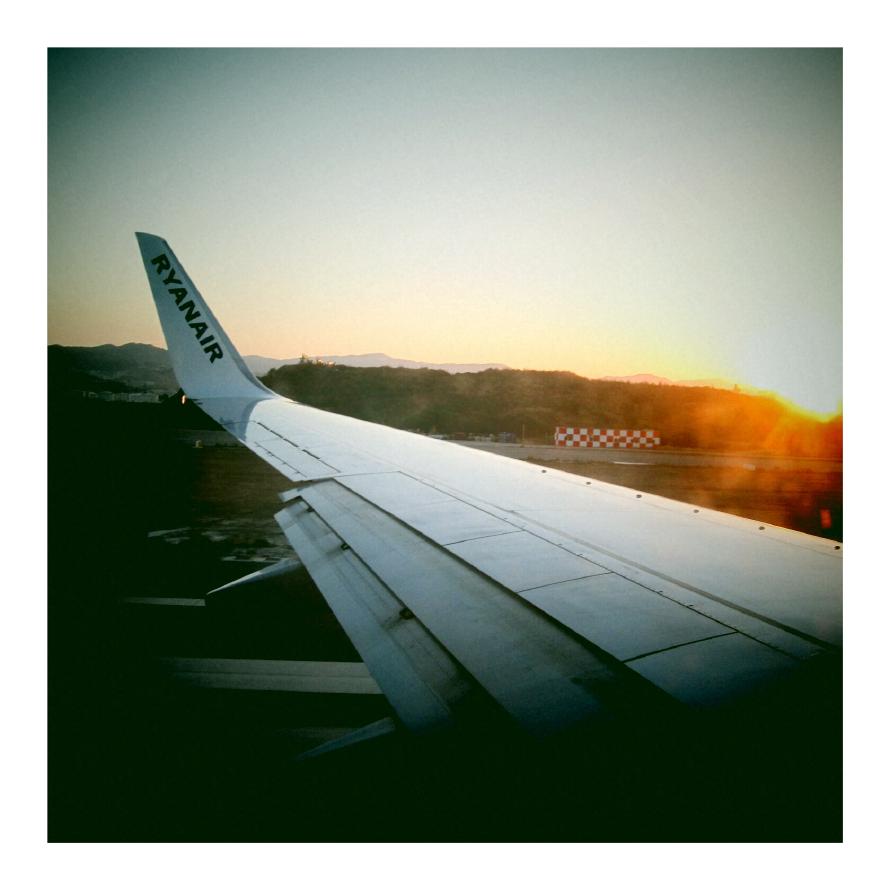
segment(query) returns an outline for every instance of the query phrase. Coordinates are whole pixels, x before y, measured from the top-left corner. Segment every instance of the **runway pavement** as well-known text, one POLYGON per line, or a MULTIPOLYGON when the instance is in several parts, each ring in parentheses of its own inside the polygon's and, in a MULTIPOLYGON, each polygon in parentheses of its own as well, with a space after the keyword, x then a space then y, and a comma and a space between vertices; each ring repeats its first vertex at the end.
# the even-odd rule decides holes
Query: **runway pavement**
POLYGON ((745 469, 812 470, 824 472, 841 472, 843 467, 841 460, 786 457, 749 453, 724 453, 655 447, 651 449, 614 448, 610 449, 562 447, 552 445, 495 443, 466 441, 459 444, 521 460, 573 462, 598 462, 615 464, 726 467, 745 469))

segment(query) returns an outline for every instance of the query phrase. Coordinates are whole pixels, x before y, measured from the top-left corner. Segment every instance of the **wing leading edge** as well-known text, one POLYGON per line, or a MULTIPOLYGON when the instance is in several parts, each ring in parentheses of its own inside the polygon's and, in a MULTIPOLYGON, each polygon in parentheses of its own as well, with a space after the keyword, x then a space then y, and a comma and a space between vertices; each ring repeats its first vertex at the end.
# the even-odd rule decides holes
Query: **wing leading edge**
POLYGON ((136 235, 180 386, 201 408, 294 485, 276 519, 405 725, 420 732, 482 721, 518 725, 534 734, 549 734, 636 708, 721 706, 794 674, 804 663, 839 651, 842 637, 841 554, 833 542, 508 459, 301 405, 271 392, 252 375, 166 242, 154 235, 136 235))

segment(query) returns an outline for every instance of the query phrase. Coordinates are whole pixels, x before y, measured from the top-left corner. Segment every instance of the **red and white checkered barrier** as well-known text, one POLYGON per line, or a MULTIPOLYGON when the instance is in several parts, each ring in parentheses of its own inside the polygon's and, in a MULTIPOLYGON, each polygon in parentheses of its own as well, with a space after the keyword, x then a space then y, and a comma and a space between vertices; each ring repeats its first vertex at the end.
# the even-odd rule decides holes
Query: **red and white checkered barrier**
POLYGON ((651 430, 619 430, 594 428, 562 427, 556 427, 554 442, 556 446, 567 447, 616 448, 652 448, 661 444, 658 432, 651 430))

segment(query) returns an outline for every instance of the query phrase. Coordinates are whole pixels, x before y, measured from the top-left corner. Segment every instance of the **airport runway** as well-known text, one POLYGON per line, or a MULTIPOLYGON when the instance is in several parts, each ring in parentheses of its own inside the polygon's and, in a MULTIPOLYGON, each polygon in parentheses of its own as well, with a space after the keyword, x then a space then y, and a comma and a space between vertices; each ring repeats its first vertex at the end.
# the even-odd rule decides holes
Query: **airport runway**
POLYGON ((633 449, 568 448, 551 445, 514 444, 463 441, 458 444, 522 460, 572 462, 597 462, 640 466, 651 465, 719 467, 746 469, 811 470, 823 472, 842 472, 843 464, 840 460, 782 457, 745 453, 721 453, 667 448, 633 449))
MULTIPOLYGON (((468 441, 457 441, 456 444, 491 452, 520 460, 555 462, 603 463, 636 466, 655 465, 735 468, 739 469, 808 470, 829 473, 843 471, 842 461, 829 459, 786 457, 749 453, 724 453, 662 447, 650 449, 630 449, 570 448, 536 444, 514 444, 468 441)), ((208 430, 179 430, 175 435, 176 440, 193 446, 199 440, 202 447, 238 446, 237 441, 228 432, 208 430)))

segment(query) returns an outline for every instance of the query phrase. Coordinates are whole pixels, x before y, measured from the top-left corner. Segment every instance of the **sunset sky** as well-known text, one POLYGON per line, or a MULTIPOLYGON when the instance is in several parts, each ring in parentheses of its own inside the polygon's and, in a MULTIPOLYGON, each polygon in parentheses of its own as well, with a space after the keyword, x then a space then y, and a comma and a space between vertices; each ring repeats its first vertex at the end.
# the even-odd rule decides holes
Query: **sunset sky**
POLYGON ((773 391, 813 411, 834 411, 841 401, 842 228, 842 56, 837 50, 318 50, 67 50, 49 52, 49 265, 48 342, 72 345, 142 342, 164 345, 133 233, 140 229, 166 237, 241 352, 282 358, 308 354, 376 352, 433 362, 503 362, 517 368, 563 369, 589 376, 653 373, 677 379, 718 377, 773 391))

